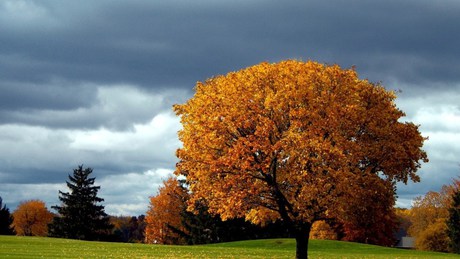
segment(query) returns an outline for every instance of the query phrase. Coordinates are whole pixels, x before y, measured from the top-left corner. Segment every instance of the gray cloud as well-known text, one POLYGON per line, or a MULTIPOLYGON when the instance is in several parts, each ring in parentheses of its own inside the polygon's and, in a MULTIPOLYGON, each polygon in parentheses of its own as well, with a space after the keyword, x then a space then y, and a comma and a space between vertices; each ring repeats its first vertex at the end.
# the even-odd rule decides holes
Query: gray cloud
POLYGON ((0 122, 5 123, 4 119, 7 119, 7 112, 21 110, 23 111, 37 109, 62 110, 68 110, 75 109, 89 105, 96 100, 93 87, 82 85, 75 86, 59 80, 55 80, 44 84, 26 83, 14 81, 1 81, 0 86, 2 93, 0 96, 0 106, 2 114, 0 122))
POLYGON ((180 146, 175 133, 179 130, 178 119, 169 112, 156 115, 150 122, 143 124, 134 124, 132 129, 128 131, 115 131, 104 128, 89 130, 58 130, 35 126, 9 125, 0 126, 0 147, 1 155, 0 182, 5 183, 45 183, 50 182, 54 183, 65 180, 67 173, 71 173, 74 166, 84 164, 93 168, 103 176, 110 174, 119 174, 129 171, 144 172, 155 166, 159 168, 167 168, 174 167, 176 160, 173 153, 180 146))
MULTIPOLYGON (((11 60, 1 68, 8 71, 7 75, 25 80, 46 82, 57 75, 70 80, 86 80, 102 83, 126 81, 147 87, 178 85, 189 88, 194 81, 266 60, 276 60, 288 58, 310 58, 346 66, 355 65, 366 74, 374 76, 372 71, 389 72, 400 79, 409 81, 458 79, 458 63, 455 59, 458 54, 458 39, 455 26, 460 20, 457 15, 460 5, 454 2, 447 5, 432 4, 428 2, 412 1, 401 3, 397 1, 376 2, 360 1, 351 2, 291 1, 281 3, 276 1, 250 1, 243 3, 226 2, 198 4, 181 1, 170 1, 163 3, 144 1, 121 3, 100 1, 88 5, 72 6, 47 2, 33 14, 29 15, 29 27, 23 24, 21 17, 5 21, 2 54, 11 60), (27 75, 19 72, 23 70, 31 70, 27 75)), ((33 2, 31 9, 36 9, 40 2, 33 2)), ((15 17, 19 11, 5 17, 15 17)), ((375 80, 382 80, 382 76, 375 76, 375 80)))
POLYGON ((130 129, 134 123, 145 123, 160 111, 171 110, 171 106, 175 103, 184 101, 189 94, 188 90, 169 90, 147 91, 131 85, 98 85, 83 83, 81 84, 59 85, 23 85, 10 87, 6 86, 4 94, 0 98, 5 100, 2 104, 4 109, 0 110, 0 122, 7 124, 16 123, 30 125, 39 125, 52 128, 79 129, 89 129, 103 127, 114 129, 130 129))

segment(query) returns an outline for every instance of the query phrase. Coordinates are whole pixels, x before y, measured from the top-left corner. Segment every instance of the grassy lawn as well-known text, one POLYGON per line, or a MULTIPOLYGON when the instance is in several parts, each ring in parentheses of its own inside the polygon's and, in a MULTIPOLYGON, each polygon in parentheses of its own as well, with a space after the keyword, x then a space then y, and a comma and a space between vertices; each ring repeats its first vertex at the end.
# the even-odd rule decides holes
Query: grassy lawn
MULTIPOLYGON (((245 241, 195 246, 171 246, 138 244, 116 243, 94 242, 49 238, 30 237, 0 236, 0 258, 201 258, 294 258, 295 252, 295 239, 278 239, 245 241)), ((345 242, 332 241, 312 240, 309 247, 310 258, 460 258, 460 256, 449 254, 414 251, 395 249, 345 242)))

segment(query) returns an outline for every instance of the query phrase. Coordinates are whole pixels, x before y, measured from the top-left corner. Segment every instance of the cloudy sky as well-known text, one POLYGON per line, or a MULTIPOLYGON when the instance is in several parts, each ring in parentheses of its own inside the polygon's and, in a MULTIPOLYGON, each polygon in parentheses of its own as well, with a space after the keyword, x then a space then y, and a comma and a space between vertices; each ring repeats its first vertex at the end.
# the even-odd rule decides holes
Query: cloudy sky
POLYGON ((398 186, 398 206, 409 206, 414 197, 439 188, 460 174, 460 33, 460 1, 400 0, 374 1, 363 0, 343 1, 246 0, 218 1, 205 0, 185 1, 173 0, 163 1, 141 0, 124 1, 0 0, 0 196, 12 211, 21 200, 42 199, 50 206, 58 204, 58 190, 66 191, 65 180, 79 164, 93 168, 97 186, 101 185, 99 196, 105 199, 106 212, 115 215, 140 215, 147 210, 149 196, 154 195, 160 183, 172 173, 176 162, 175 151, 180 145, 176 135, 181 126, 171 109, 172 104, 182 103, 192 96, 195 83, 216 75, 233 71, 265 61, 274 62, 286 59, 315 60, 348 68, 355 65, 361 78, 383 83, 388 89, 401 90, 396 104, 407 114, 406 120, 420 124, 423 135, 429 137, 424 148, 431 159, 419 172, 422 179, 421 183, 398 186))

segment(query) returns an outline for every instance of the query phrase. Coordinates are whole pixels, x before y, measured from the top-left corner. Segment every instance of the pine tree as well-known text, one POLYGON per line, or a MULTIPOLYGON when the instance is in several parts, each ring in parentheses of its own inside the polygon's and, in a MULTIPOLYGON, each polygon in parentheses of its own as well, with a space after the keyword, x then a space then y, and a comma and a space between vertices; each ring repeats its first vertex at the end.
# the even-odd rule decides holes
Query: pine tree
POLYGON ((69 175, 70 181, 66 181, 67 185, 71 193, 59 191, 59 198, 62 203, 62 206, 51 206, 60 214, 54 218, 49 230, 51 236, 58 237, 87 240, 100 240, 105 238, 113 227, 109 222, 109 218, 104 209, 104 205, 97 205, 105 200, 96 196, 100 186, 94 186, 95 178, 88 178, 92 172, 91 168, 83 169, 82 165, 73 171, 73 176, 69 175))
POLYGON ((447 220, 448 234, 450 238, 450 247, 453 253, 460 253, 460 190, 456 189, 452 195, 452 205, 449 209, 449 217, 447 220))
POLYGON ((0 196, 0 235, 14 235, 14 229, 12 228, 13 218, 9 211, 9 209, 4 204, 2 208, 2 199, 0 196))

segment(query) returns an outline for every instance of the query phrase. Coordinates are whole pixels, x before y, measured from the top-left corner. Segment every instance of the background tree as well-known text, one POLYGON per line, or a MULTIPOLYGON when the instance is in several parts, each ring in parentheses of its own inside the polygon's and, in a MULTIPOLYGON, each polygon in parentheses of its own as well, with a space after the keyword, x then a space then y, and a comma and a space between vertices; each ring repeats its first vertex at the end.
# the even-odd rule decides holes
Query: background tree
POLYGON ((415 238, 415 248, 421 250, 427 250, 443 252, 448 252, 449 238, 447 234, 447 228, 446 221, 448 217, 448 207, 451 202, 451 186, 444 185, 442 188, 441 192, 430 191, 424 197, 420 196, 414 199, 413 205, 410 211, 410 215, 412 223, 408 231, 411 236, 415 238))
POLYGON ((73 171, 73 176, 69 175, 69 181, 66 182, 70 192, 65 192, 59 191, 59 198, 62 203, 62 206, 52 206, 58 212, 58 216, 54 217, 53 221, 50 226, 50 236, 76 239, 91 240, 99 240, 107 237, 113 227, 109 222, 109 216, 105 213, 103 205, 98 204, 105 200, 98 197, 97 193, 101 186, 94 186, 95 178, 88 178, 92 172, 91 168, 83 169, 82 165, 73 171))
POLYGON ((119 242, 126 242, 141 243, 145 241, 145 236, 144 236, 146 224, 144 215, 137 216, 139 217, 133 216, 132 217, 126 216, 110 216, 110 223, 114 226, 113 231, 113 236, 112 240, 119 242))
POLYGON ((447 221, 448 235, 450 239, 449 247, 452 252, 456 253, 460 253, 460 188, 459 190, 460 184, 460 180, 454 180, 453 189, 451 197, 451 205, 448 209, 449 215, 447 221))
POLYGON ((0 235, 14 235, 14 229, 12 226, 13 221, 13 217, 10 213, 8 207, 7 209, 6 205, 2 204, 3 201, 1 197, 0 198, 0 235))
POLYGON ((130 230, 131 234, 131 238, 129 242, 133 242, 140 243, 145 241, 145 229, 147 224, 145 220, 145 215, 141 215, 137 217, 133 216, 132 216, 129 222, 130 230))
POLYGON ((310 234, 310 239, 331 240, 337 240, 338 236, 335 230, 331 227, 329 223, 328 224, 325 220, 321 220, 314 223, 313 222, 312 228, 310 234))
POLYGON ((28 236, 47 236, 48 232, 48 226, 51 222, 53 218, 53 214, 47 209, 45 203, 40 200, 30 200, 28 201, 21 202, 17 208, 13 213, 14 220, 13 223, 17 235, 28 236))
POLYGON ((313 62, 288 61, 273 64, 264 63, 238 71, 197 83, 194 96, 185 104, 173 106, 176 114, 180 116, 183 128, 178 135, 184 146, 177 151, 179 161, 175 174, 185 176, 192 195, 189 203, 192 208, 196 201, 204 201, 210 213, 219 215, 224 219, 243 217, 257 225, 281 219, 295 236, 297 243, 296 252, 297 258, 307 258, 309 232, 314 221, 332 217, 341 211, 346 201, 353 198, 353 193, 363 191, 364 187, 358 184, 378 175, 382 177, 382 181, 419 181, 416 173, 421 161, 427 161, 425 152, 421 149, 424 140, 415 124, 399 122, 405 114, 395 107, 395 94, 365 80, 360 80, 353 69, 345 70, 336 65, 329 66, 313 62))
POLYGON ((146 243, 171 244, 186 244, 186 240, 183 236, 188 234, 182 224, 181 213, 184 209, 186 199, 188 195, 186 190, 179 185, 179 183, 175 177, 171 177, 163 182, 163 186, 159 188, 158 194, 156 196, 150 197, 150 205, 146 217, 146 222, 145 235, 146 243))
POLYGON ((127 242, 131 239, 130 224, 129 226, 130 217, 124 216, 110 216, 110 222, 113 226, 113 231, 111 241, 120 242, 127 242))

